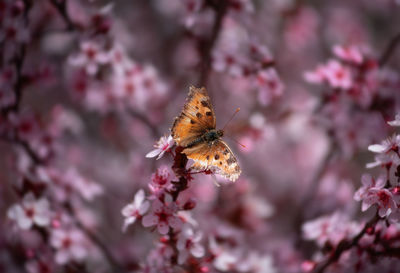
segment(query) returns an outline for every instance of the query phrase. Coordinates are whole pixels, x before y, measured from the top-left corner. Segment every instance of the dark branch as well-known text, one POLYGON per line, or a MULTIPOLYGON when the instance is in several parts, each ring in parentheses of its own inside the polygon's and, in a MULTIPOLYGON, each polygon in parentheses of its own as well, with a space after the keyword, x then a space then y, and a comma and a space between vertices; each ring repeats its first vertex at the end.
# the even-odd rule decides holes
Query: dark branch
POLYGON ((129 114, 133 117, 139 120, 149 128, 154 138, 159 138, 161 135, 157 127, 144 115, 138 112, 131 110, 129 110, 129 114))
POLYGON ((369 229, 375 226, 376 223, 381 219, 378 214, 378 211, 375 216, 369 221, 367 222, 363 228, 352 240, 348 241, 345 240, 340 243, 339 244, 332 252, 327 260, 317 265, 313 272, 316 273, 323 273, 325 269, 335 262, 341 257, 342 253, 357 245, 359 241, 364 235, 367 231, 369 229))
POLYGON ((115 259, 108 249, 106 245, 100 240, 96 234, 95 234, 80 222, 77 217, 75 217, 77 226, 81 229, 90 240, 100 249, 107 260, 112 267, 113 271, 112 272, 118 273, 125 272, 125 271, 115 259))
POLYGON ((308 189, 300 201, 298 207, 300 211, 297 214, 294 221, 294 225, 297 231, 298 237, 299 238, 297 244, 302 244, 301 237, 301 226, 304 220, 304 213, 305 209, 309 204, 312 200, 318 189, 319 184, 323 176, 327 170, 334 154, 336 150, 334 145, 331 144, 328 150, 318 168, 312 178, 312 179, 307 187, 308 189))
POLYGON ((208 78, 212 60, 211 56, 212 50, 218 38, 222 26, 222 22, 227 10, 228 6, 228 1, 220 0, 214 1, 210 0, 206 3, 213 8, 216 13, 215 20, 212 29, 211 35, 209 39, 199 45, 202 59, 199 82, 199 86, 206 86, 208 78))
POLYGON ((72 31, 76 29, 77 28, 76 24, 72 21, 68 14, 67 7, 67 0, 60 0, 62 1, 54 0, 50 0, 50 1, 62 17, 65 22, 67 26, 67 30, 70 31, 72 31))
POLYGON ((394 53, 396 48, 400 42, 400 33, 398 34, 392 38, 385 50, 379 59, 379 66, 382 67, 388 62, 390 58, 393 54, 394 53))

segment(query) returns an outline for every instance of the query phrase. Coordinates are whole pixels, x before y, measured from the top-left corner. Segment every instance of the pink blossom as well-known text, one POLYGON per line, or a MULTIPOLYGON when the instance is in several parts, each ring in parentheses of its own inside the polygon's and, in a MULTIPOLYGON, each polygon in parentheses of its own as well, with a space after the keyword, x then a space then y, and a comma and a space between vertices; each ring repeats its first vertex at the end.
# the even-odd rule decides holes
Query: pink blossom
POLYGON ((95 75, 97 72, 100 66, 105 64, 109 62, 110 58, 109 53, 105 51, 101 47, 99 43, 94 41, 83 41, 80 45, 80 52, 77 54, 70 57, 69 61, 71 65, 79 67, 84 67, 89 75, 95 75))
POLYGON ((128 226, 132 224, 139 218, 143 216, 148 210, 150 206, 150 205, 149 201, 145 200, 145 194, 143 190, 143 188, 136 193, 133 201, 129 204, 124 207, 121 212, 122 214, 125 218, 123 228, 122 228, 124 232, 125 232, 128 226))
POLYGON ((166 191, 171 190, 172 186, 171 181, 173 179, 173 175, 170 173, 169 168, 163 165, 158 168, 155 173, 153 173, 151 177, 151 181, 149 185, 149 188, 151 192, 154 196, 154 198, 159 198, 166 191))
POLYGON ((82 197, 89 201, 93 200, 96 197, 102 194, 103 192, 103 188, 97 183, 83 176, 78 170, 74 168, 69 168, 62 179, 68 184, 72 186, 82 197))
POLYGON ((353 83, 353 81, 351 73, 349 69, 345 66, 335 60, 330 60, 327 64, 324 69, 324 73, 325 77, 328 82, 332 87, 337 88, 347 89, 351 87, 353 83))
POLYGON ((310 83, 314 83, 318 84, 323 83, 326 78, 325 73, 325 68, 323 65, 319 65, 314 71, 308 71, 303 74, 305 80, 310 83))
POLYGON ((278 271, 277 270, 273 264, 273 260, 271 256, 267 255, 260 255, 259 253, 255 252, 251 252, 245 259, 238 264, 238 271, 241 272, 262 273, 275 273, 278 271))
POLYGON ((393 212, 397 211, 397 206, 393 196, 392 192, 385 188, 386 182, 386 178, 383 176, 379 177, 375 182, 374 178, 371 175, 367 174, 362 176, 362 182, 363 186, 355 193, 354 198, 357 201, 362 201, 362 211, 366 211, 372 204, 377 204, 378 208, 379 215, 382 217, 389 216, 393 212))
POLYGON ((262 105, 266 105, 270 104, 273 99, 278 97, 282 95, 284 87, 275 70, 273 69, 268 69, 266 70, 262 70, 258 72, 257 77, 258 95, 259 100, 262 105))
POLYGON ((174 145, 175 143, 171 135, 167 136, 162 136, 155 146, 153 147, 157 148, 146 154, 146 157, 149 158, 156 157, 157 155, 157 160, 161 158, 164 154, 164 153, 169 151, 174 145))
POLYGON ((335 55, 345 61, 351 62, 357 64, 361 64, 363 61, 363 56, 359 48, 358 47, 353 45, 349 46, 344 46, 336 45, 333 47, 333 51, 335 55))
POLYGON ((362 206, 362 210, 364 211, 374 204, 377 204, 378 208, 378 212, 380 217, 384 217, 388 216, 393 212, 397 210, 397 206, 393 196, 391 192, 387 189, 371 188, 366 196, 363 200, 362 206))
POLYGON ((397 127, 400 126, 400 114, 398 114, 395 116, 395 120, 391 121, 386 122, 391 126, 397 127))
POLYGON ((51 245, 56 249, 55 260, 57 263, 62 265, 72 261, 80 262, 86 258, 88 254, 88 250, 86 244, 86 238, 82 232, 76 229, 65 230, 61 229, 54 229, 51 234, 51 245))
POLYGON ((226 52, 221 50, 219 51, 215 51, 213 55, 213 61, 212 65, 214 70, 218 72, 226 72, 232 76, 242 76, 244 72, 243 64, 240 63, 240 61, 235 53, 236 52, 226 52))
POLYGON ((209 247, 211 252, 215 257, 213 264, 216 269, 225 272, 227 271, 230 272, 236 269, 237 264, 239 264, 239 260, 242 255, 239 254, 237 250, 233 249, 226 248, 225 246, 218 244, 215 237, 210 235, 209 240, 209 247))
POLYGON ((368 193, 370 189, 374 188, 381 189, 385 186, 386 182, 386 178, 385 176, 381 176, 376 180, 369 174, 364 174, 361 179, 362 185, 363 186, 359 189, 357 191, 354 195, 354 199, 357 201, 360 201, 365 198, 368 193))
POLYGON ((185 225, 180 233, 179 232, 177 243, 177 249, 179 250, 178 263, 182 264, 186 261, 190 254, 197 258, 199 258, 203 257, 205 253, 205 249, 204 248, 200 243, 200 242, 202 238, 202 234, 201 232, 197 232, 195 233, 192 228, 191 228, 187 225, 185 225))
POLYGON ((219 270, 225 272, 231 272, 235 269, 239 259, 239 255, 235 253, 228 251, 223 251, 217 256, 216 257, 213 263, 214 267, 219 270))
POLYGON ((399 151, 400 139, 400 135, 392 135, 394 136, 390 137, 382 142, 381 144, 375 144, 368 146, 368 150, 375 153, 387 153, 391 151, 398 153, 399 151))
POLYGON ((320 217, 314 220, 309 221, 303 224, 302 229, 304 238, 310 240, 315 240, 320 247, 324 246, 328 242, 333 246, 335 246, 341 241, 345 239, 351 238, 360 231, 362 227, 358 222, 350 221, 347 215, 340 212, 335 213, 330 215, 320 217))
POLYGON ((35 224, 39 226, 45 226, 49 225, 50 221, 50 216, 49 203, 47 199, 43 198, 36 200, 32 193, 27 193, 24 197, 21 204, 16 204, 9 208, 8 213, 8 217, 16 221, 18 225, 21 229, 29 229, 35 224))
POLYGON ((328 84, 334 88, 349 89, 353 84, 352 74, 350 69, 336 60, 331 60, 325 65, 321 65, 317 67, 315 71, 304 73, 304 77, 308 82, 313 83, 321 83, 326 81, 328 84))
POLYGON ((390 166, 397 163, 400 163, 398 157, 393 155, 394 154, 379 154, 375 156, 375 161, 366 164, 366 168, 373 168, 379 166, 390 166))
POLYGON ((177 210, 177 206, 175 202, 168 202, 164 203, 157 199, 152 202, 152 211, 147 215, 143 217, 142 221, 143 227, 148 227, 156 225, 159 233, 162 234, 167 234, 170 227, 174 229, 180 229, 182 225, 182 221, 176 214, 177 210))

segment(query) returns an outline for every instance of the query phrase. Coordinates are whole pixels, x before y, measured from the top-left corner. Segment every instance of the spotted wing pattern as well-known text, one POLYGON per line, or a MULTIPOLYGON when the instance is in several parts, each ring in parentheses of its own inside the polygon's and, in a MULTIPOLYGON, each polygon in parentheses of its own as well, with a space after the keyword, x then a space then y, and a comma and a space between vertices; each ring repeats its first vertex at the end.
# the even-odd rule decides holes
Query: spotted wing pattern
POLYGON ((187 156, 188 158, 193 159, 195 163, 192 166, 193 169, 200 170, 204 170, 208 169, 214 171, 214 172, 223 176, 232 181, 236 181, 241 172, 241 170, 234 155, 226 143, 221 140, 218 140, 210 144, 208 143, 202 143, 197 145, 193 147, 184 149, 183 151, 187 156))
POLYGON ((179 146, 186 147, 188 144, 202 136, 205 132, 211 129, 215 129, 216 123, 214 111, 209 97, 205 88, 196 88, 191 85, 187 100, 181 113, 175 120, 171 130, 172 137, 179 146))

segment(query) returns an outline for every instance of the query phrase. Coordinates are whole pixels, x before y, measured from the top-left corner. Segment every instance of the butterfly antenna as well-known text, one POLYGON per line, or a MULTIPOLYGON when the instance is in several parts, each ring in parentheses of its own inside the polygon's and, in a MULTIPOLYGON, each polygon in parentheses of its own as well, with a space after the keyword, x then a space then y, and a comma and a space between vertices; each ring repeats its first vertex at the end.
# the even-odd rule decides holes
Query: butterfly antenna
POLYGON ((234 117, 240 110, 240 108, 237 108, 228 121, 227 121, 222 129, 223 131, 225 128, 234 117))
POLYGON ((248 148, 246 146, 242 144, 231 136, 227 134, 225 135, 227 136, 239 145, 243 148, 248 148))

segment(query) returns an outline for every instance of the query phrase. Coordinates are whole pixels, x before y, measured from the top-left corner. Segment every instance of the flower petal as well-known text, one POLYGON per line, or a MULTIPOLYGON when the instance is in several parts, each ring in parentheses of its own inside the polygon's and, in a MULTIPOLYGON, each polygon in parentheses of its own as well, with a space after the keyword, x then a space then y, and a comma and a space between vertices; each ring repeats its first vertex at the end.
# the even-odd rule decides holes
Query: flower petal
POLYGON ((386 149, 385 146, 384 146, 380 144, 372 144, 374 145, 369 145, 368 148, 368 150, 372 152, 379 153, 385 152, 386 149))
POLYGON ((163 235, 167 234, 169 230, 169 226, 164 222, 159 222, 157 228, 159 233, 163 235))
POLYGON ((144 216, 142 220, 142 223, 144 227, 148 227, 156 225, 158 221, 158 217, 153 214, 149 214, 149 215, 144 216))
POLYGON ((151 151, 144 156, 147 158, 151 158, 155 157, 161 153, 163 151, 160 149, 156 149, 151 151))

